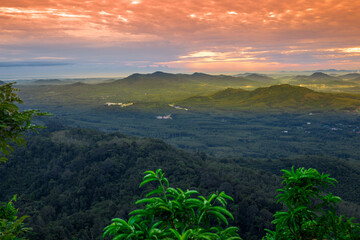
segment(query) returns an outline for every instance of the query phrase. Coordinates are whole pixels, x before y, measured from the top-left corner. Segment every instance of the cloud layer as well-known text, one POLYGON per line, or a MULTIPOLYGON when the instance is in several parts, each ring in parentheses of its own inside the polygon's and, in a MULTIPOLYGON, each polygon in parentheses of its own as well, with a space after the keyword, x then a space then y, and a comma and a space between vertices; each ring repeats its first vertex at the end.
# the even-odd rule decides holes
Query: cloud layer
POLYGON ((186 0, 181 1, 165 0, 120 0, 116 1, 98 0, 14 0, 0 2, 0 61, 29 61, 39 59, 72 59, 79 62, 93 64, 109 64, 149 68, 159 66, 163 66, 191 71, 227 71, 307 69, 328 68, 343 68, 352 69, 360 66, 360 26, 358 22, 360 18, 360 2, 351 0, 336 1, 332 0, 320 0, 316 1, 302 0, 285 1, 277 0, 241 0, 237 1, 221 0, 204 1, 186 0))

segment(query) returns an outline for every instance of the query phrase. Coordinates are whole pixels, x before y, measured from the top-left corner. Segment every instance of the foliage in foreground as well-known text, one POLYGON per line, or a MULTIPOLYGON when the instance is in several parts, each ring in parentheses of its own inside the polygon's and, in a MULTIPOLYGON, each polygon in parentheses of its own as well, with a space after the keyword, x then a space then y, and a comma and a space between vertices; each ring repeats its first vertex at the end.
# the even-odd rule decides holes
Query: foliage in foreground
MULTIPOLYGON (((48 115, 47 113, 43 113, 38 110, 32 110, 20 111, 19 107, 14 103, 23 103, 22 101, 14 92, 19 90, 12 87, 14 83, 11 83, 0 86, 0 154, 9 155, 13 149, 9 142, 14 142, 20 145, 25 143, 22 133, 28 130, 35 130, 42 127, 32 124, 32 117, 48 115)), ((16 201, 16 195, 7 203, 0 203, 0 240, 24 239, 23 234, 32 229, 24 227, 23 221, 29 216, 24 216, 18 219, 16 215, 18 211, 13 205, 13 201, 16 201)), ((0 162, 6 162, 7 158, 4 156, 0 156, 0 162)))
POLYGON ((126 239, 176 239, 180 240, 201 239, 226 239, 230 240, 241 239, 237 233, 238 227, 231 227, 223 228, 222 225, 228 225, 227 217, 233 219, 232 215, 226 208, 227 203, 226 200, 232 200, 232 198, 223 192, 212 194, 207 198, 199 195, 196 199, 190 196, 200 194, 194 190, 188 190, 184 191, 178 188, 176 189, 169 186, 169 182, 160 168, 156 172, 150 171, 145 172, 146 175, 139 187, 151 182, 158 182, 158 188, 148 193, 145 198, 136 202, 136 204, 145 204, 145 209, 136 209, 128 215, 132 215, 128 221, 118 218, 113 219, 111 224, 105 228, 104 237, 108 235, 113 236, 115 240, 126 239))
POLYGON ((16 201, 16 195, 7 203, 2 202, 0 205, 0 240, 26 239, 22 236, 26 233, 32 229, 30 228, 25 227, 23 221, 29 216, 23 216, 19 219, 16 215, 18 211, 19 210, 14 208, 13 202, 16 201))
MULTIPOLYGON (((27 130, 35 130, 42 127, 32 124, 33 117, 40 116, 48 115, 47 113, 43 113, 38 110, 30 110, 20 111, 19 107, 14 103, 23 103, 21 99, 16 95, 15 91, 19 91, 11 85, 15 83, 8 83, 10 84, 1 85, 0 88, 0 153, 5 155, 9 155, 13 150, 12 146, 8 143, 13 142, 19 145, 25 144, 22 134, 27 130)), ((4 156, 0 156, 0 162, 6 162, 7 158, 4 156)))
MULTIPOLYGON (((169 187, 169 183, 160 169, 155 172, 147 171, 140 186, 155 181, 159 184, 158 188, 148 193, 144 199, 139 200, 135 204, 146 204, 145 209, 137 209, 130 213, 131 217, 128 221, 117 218, 113 219, 111 224, 105 228, 104 236, 114 236, 115 240, 124 239, 176 239, 180 240, 193 239, 241 239, 237 233, 238 227, 221 228, 222 223, 228 224, 227 217, 232 218, 232 214, 226 210, 226 199, 233 200, 223 192, 212 194, 207 198, 200 196, 191 199, 191 194, 199 194, 193 190, 184 191, 169 187), (218 226, 211 227, 217 221, 218 226), (214 205, 217 201, 221 206, 214 205)), ((286 240, 291 239, 295 240, 316 239, 359 239, 360 233, 360 224, 352 222, 353 218, 347 219, 344 215, 336 216, 335 205, 342 200, 331 193, 327 194, 323 193, 329 186, 334 185, 337 181, 325 174, 321 174, 315 169, 300 168, 295 170, 293 166, 291 170, 283 170, 283 179, 284 188, 279 189, 278 201, 283 203, 287 210, 275 212, 273 222, 276 226, 274 231, 268 230, 264 240, 286 240)))
POLYGON ((291 170, 283 170, 283 179, 284 188, 277 190, 281 193, 277 196, 278 202, 282 202, 288 211, 279 211, 274 214, 274 219, 273 224, 277 224, 275 231, 266 230, 269 232, 264 239, 268 240, 272 239, 281 240, 295 239, 293 240, 308 239, 359 239, 360 233, 360 224, 352 222, 353 218, 347 219, 344 215, 337 216, 335 212, 335 205, 341 201, 340 197, 335 196, 331 193, 327 194, 323 193, 330 185, 334 185, 337 181, 325 174, 321 174, 315 169, 307 169, 301 168, 294 170, 293 166, 291 170))

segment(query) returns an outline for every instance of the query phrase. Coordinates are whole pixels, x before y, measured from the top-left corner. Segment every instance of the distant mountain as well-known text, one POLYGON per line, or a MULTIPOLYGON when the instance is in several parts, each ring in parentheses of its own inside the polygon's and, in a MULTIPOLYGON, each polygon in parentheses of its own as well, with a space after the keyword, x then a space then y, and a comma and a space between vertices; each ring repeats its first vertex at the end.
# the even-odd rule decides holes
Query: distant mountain
POLYGON ((6 83, 0 80, 0 85, 2 85, 6 83))
MULTIPOLYGON (((237 77, 222 75, 211 75, 202 73, 186 74, 175 74, 160 72, 156 72, 149 74, 133 74, 125 78, 116 80, 111 82, 105 82, 97 84, 54 84, 59 81, 50 80, 53 84, 21 85, 21 94, 27 102, 44 104, 69 105, 74 105, 78 104, 90 106, 103 106, 105 102, 171 102, 197 95, 204 95, 230 87, 237 88, 254 88, 269 85, 269 83, 264 84, 241 77, 237 77)), ((134 103, 134 108, 138 105, 134 103)))
POLYGON ((202 73, 186 74, 173 74, 158 71, 150 74, 142 74, 136 73, 129 76, 123 79, 118 80, 112 83, 132 85, 138 85, 152 87, 164 87, 176 84, 199 84, 222 85, 253 85, 258 83, 251 80, 241 77, 237 77, 222 75, 211 75, 202 73))
POLYGON ((311 74, 309 78, 314 79, 336 79, 336 78, 327 74, 320 72, 316 72, 312 74, 312 76, 311 74))
POLYGON ((259 88, 252 91, 248 91, 240 89, 228 89, 206 96, 197 96, 186 99, 178 103, 179 104, 192 108, 210 108, 254 110, 269 110, 273 109, 284 110, 356 110, 360 109, 360 95, 340 94, 323 93, 314 91, 307 88, 285 84, 281 85, 276 85, 269 87, 259 88))
POLYGON ((246 75, 245 78, 251 80, 255 81, 270 82, 275 81, 275 79, 271 77, 261 74, 254 73, 252 74, 246 75))
POLYGON ((37 80, 32 82, 32 84, 41 85, 57 85, 66 83, 58 79, 40 79, 42 80, 37 80))
MULTIPOLYGON (((77 83, 71 84, 56 84, 63 82, 56 79, 46 81, 42 79, 41 84, 22 85, 20 94, 26 102, 34 104, 55 105, 70 105, 103 106, 105 102, 134 102, 135 109, 141 103, 157 102, 158 103, 173 103, 195 96, 204 96, 208 97, 213 93, 228 88, 254 89, 260 87, 268 87, 273 84, 273 79, 265 75, 255 74, 250 74, 245 77, 238 77, 222 75, 212 75, 203 73, 183 74, 175 74, 160 72, 156 72, 149 74, 133 74, 125 78, 106 83, 92 84, 77 83)), ((298 76, 293 84, 315 85, 316 84, 330 84, 343 87, 340 89, 348 89, 359 85, 351 81, 347 81, 322 73, 315 73, 310 76, 298 76)), ((246 92, 239 95, 233 95, 232 98, 238 98, 246 95, 246 92)), ((197 103, 203 100, 197 99, 197 103)), ((262 105, 259 103, 253 103, 256 105, 262 105)), ((229 105, 234 105, 230 101, 229 105)), ((262 104, 266 106, 267 102, 262 104)))
POLYGON ((344 79, 342 80, 347 80, 360 79, 360 74, 358 73, 351 73, 347 74, 339 76, 339 78, 344 79))
POLYGON ((360 85, 360 74, 354 73, 347 74, 340 76, 337 75, 333 76, 320 72, 316 72, 309 76, 299 75, 290 79, 289 84, 298 85, 304 87, 308 87, 312 89, 317 90, 336 93, 337 92, 358 93, 352 90, 351 89, 360 85))
POLYGON ((291 81, 291 82, 302 83, 324 83, 329 83, 337 81, 341 81, 341 79, 337 77, 331 76, 327 74, 320 72, 316 72, 309 76, 299 75, 294 77, 291 81))
POLYGON ((101 86, 111 89, 121 89, 120 91, 127 89, 128 93, 132 93, 132 98, 136 97, 135 101, 140 98, 142 101, 146 101, 150 99, 154 101, 160 100, 163 101, 169 99, 181 99, 195 95, 202 94, 209 94, 215 91, 230 87, 238 87, 238 88, 251 86, 254 88, 259 85, 259 83, 242 77, 237 77, 222 75, 211 75, 197 72, 192 74, 175 74, 160 72, 160 71, 149 74, 138 74, 140 73, 133 74, 123 79, 118 80, 108 84, 104 84, 101 86))
POLYGON ((70 85, 68 86, 71 87, 79 87, 80 86, 81 87, 86 86, 89 84, 82 82, 75 82, 70 85))
POLYGON ((329 72, 333 73, 340 72, 352 72, 355 70, 343 70, 339 69, 341 70, 333 69, 323 69, 319 70, 315 70, 315 72, 329 72))

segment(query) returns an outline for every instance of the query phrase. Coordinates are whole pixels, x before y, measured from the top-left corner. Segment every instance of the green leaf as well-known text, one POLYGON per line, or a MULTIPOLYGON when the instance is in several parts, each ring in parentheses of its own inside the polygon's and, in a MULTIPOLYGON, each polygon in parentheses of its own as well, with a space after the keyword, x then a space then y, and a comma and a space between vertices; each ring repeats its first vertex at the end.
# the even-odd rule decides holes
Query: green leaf
POLYGON ((156 194, 160 195, 162 192, 162 190, 160 186, 159 188, 152 191, 147 194, 146 197, 148 197, 152 195, 156 194))
POLYGON ((171 228, 169 229, 178 240, 182 240, 182 238, 179 232, 178 233, 175 229, 171 228))
POLYGON ((142 199, 135 202, 135 204, 149 203, 153 203, 157 201, 155 198, 144 198, 146 199, 142 199))
POLYGON ((153 181, 157 181, 157 179, 155 178, 149 178, 141 182, 140 186, 139 184, 139 188, 140 188, 144 185, 148 183, 153 181))
POLYGON ((136 210, 135 210, 129 213, 129 215, 133 215, 146 216, 149 214, 148 211, 142 209, 138 209, 136 210))
POLYGON ((232 197, 224 193, 226 192, 222 191, 219 195, 221 197, 225 198, 229 200, 234 201, 232 197))
POLYGON ((145 180, 149 178, 156 178, 156 175, 155 175, 151 173, 150 173, 143 177, 143 180, 145 180))
POLYGON ((224 215, 216 211, 208 211, 207 213, 214 216, 216 218, 222 220, 227 226, 228 224, 228 222, 224 215))
POLYGON ((195 190, 187 190, 185 193, 186 196, 189 196, 193 194, 199 194, 199 192, 195 190))
POLYGON ((227 210, 223 207, 217 206, 215 206, 210 209, 215 210, 221 213, 226 215, 232 219, 234 220, 234 218, 232 214, 227 210))
POLYGON ((169 183, 167 179, 168 178, 162 178, 162 179, 165 183, 167 187, 169 187, 169 183))

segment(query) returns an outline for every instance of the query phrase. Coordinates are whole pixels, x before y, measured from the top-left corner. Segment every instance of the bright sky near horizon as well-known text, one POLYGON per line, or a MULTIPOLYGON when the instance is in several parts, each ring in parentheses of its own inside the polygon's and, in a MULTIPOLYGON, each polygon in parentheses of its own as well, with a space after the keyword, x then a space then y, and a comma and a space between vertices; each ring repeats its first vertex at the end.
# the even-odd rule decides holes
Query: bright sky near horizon
POLYGON ((293 0, 289 1, 277 0, 179 0, 60 0, 2 0, 0 4, 0 75, 8 77, 21 73, 35 76, 62 75, 105 76, 107 74, 125 74, 133 72, 149 72, 157 70, 179 72, 223 72, 298 70, 309 70, 333 68, 340 69, 358 69, 360 65, 360 1, 348 0, 293 0))

